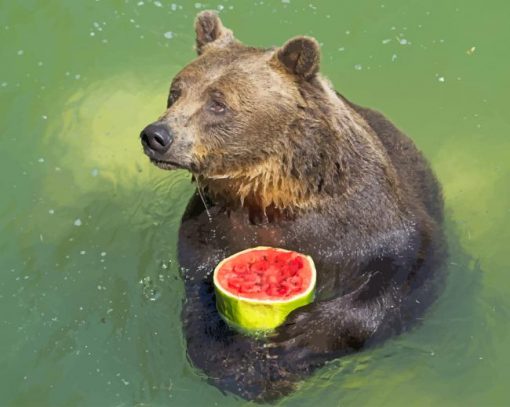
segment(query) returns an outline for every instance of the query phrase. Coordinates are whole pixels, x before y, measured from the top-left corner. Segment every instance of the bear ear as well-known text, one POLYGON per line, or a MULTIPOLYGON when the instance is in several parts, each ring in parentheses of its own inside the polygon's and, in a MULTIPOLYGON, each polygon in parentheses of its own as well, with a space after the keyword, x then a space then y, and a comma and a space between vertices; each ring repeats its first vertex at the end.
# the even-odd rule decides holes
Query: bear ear
POLYGON ((315 75, 319 70, 320 52, 320 47, 318 43, 314 38, 302 36, 292 38, 288 41, 278 50, 276 54, 279 61, 289 72, 305 79, 309 79, 315 75))
POLYGON ((195 20, 196 42, 196 50, 198 55, 200 55, 204 52, 207 45, 214 43, 214 46, 227 46, 234 41, 234 37, 232 31, 224 27, 220 19, 216 13, 212 11, 203 11, 197 15, 195 20))

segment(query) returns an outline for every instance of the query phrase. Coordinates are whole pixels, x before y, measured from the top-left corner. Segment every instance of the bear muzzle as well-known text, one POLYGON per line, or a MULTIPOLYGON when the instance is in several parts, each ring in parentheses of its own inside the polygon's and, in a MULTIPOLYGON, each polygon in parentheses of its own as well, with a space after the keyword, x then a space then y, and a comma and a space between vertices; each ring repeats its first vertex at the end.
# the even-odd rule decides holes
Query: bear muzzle
POLYGON ((143 129, 140 135, 141 141, 144 148, 144 152, 151 158, 157 158, 157 156, 163 156, 169 149, 173 141, 173 137, 170 132, 167 126, 162 123, 157 122, 149 125, 143 129))
POLYGON ((145 154, 150 158, 151 162, 160 168, 168 170, 177 169, 188 169, 188 165, 184 164, 181 159, 171 159, 176 151, 171 151, 170 148, 174 142, 174 137, 168 126, 161 122, 155 122, 144 128, 140 134, 141 143, 145 154))

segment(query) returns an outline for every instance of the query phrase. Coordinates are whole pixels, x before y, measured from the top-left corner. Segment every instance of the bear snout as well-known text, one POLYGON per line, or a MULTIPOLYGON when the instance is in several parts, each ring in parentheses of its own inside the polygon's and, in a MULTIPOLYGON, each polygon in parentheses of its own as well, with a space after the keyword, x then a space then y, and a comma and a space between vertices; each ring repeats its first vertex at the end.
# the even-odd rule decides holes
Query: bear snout
POLYGON ((143 129, 140 135, 141 141, 145 152, 149 157, 154 158, 155 155, 162 155, 166 153, 169 149, 172 143, 174 138, 170 132, 167 126, 162 123, 155 122, 149 125, 143 129))

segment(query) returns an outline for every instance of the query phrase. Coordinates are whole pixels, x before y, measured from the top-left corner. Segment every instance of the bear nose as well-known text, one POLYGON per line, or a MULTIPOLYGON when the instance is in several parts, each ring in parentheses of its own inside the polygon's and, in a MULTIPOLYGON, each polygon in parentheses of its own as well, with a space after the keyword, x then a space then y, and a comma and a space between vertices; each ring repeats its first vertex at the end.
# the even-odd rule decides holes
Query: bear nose
POLYGON ((149 125, 143 129, 140 135, 143 145, 149 148, 158 153, 162 154, 166 152, 169 148, 173 140, 169 130, 164 124, 160 123, 154 123, 149 125))

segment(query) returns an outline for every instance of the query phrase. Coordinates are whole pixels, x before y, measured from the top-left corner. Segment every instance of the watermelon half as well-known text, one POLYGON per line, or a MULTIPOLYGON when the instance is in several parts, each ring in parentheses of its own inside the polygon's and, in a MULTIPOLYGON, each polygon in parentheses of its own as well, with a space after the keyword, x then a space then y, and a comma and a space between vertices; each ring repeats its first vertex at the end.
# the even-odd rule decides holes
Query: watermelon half
POLYGON ((216 292, 216 303, 218 311, 229 324, 250 331, 264 331, 273 329, 283 323, 289 313, 297 308, 308 304, 313 301, 316 278, 316 270, 311 257, 292 251, 268 247, 255 247, 235 254, 221 261, 215 269, 213 278, 216 292))

